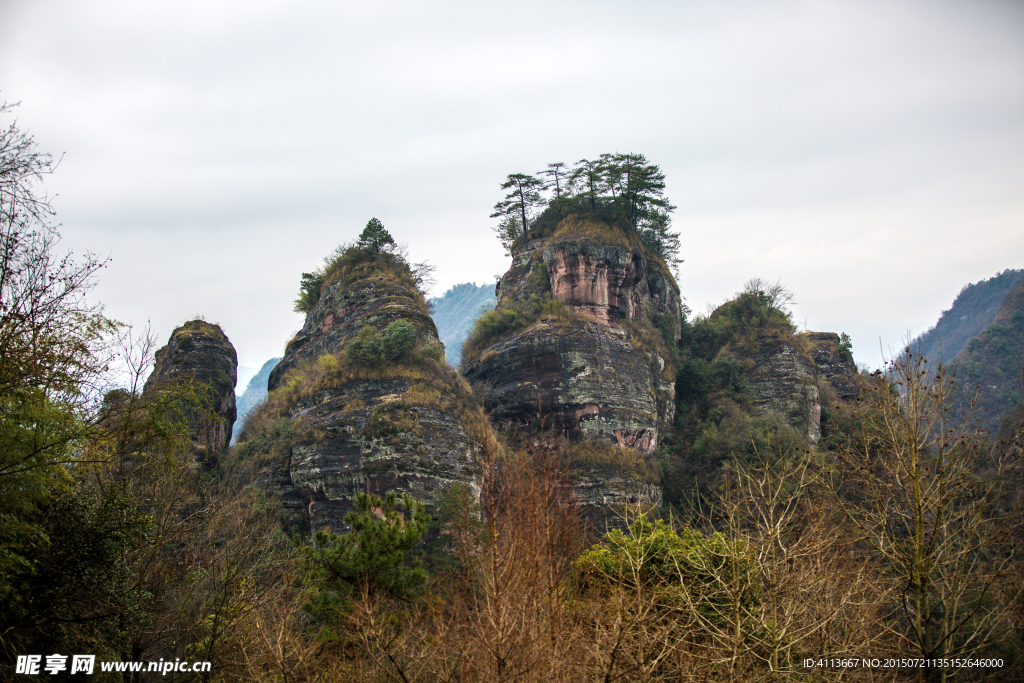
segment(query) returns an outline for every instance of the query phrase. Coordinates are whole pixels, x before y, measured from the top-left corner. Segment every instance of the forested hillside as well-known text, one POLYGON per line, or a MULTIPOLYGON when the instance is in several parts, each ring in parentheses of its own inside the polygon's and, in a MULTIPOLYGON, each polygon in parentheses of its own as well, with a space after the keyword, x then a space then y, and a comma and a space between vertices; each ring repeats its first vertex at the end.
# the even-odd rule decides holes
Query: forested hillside
POLYGON ((454 286, 439 297, 430 299, 431 314, 437 327, 439 337, 445 348, 446 361, 453 367, 459 367, 461 356, 461 348, 476 320, 482 313, 493 308, 496 302, 494 286, 489 284, 477 285, 473 283, 465 283, 454 286))
POLYGON ((963 401, 975 400, 978 415, 996 435, 1005 420, 1012 420, 1011 416, 1024 401, 1022 394, 1024 390, 1024 279, 1018 279, 1017 283, 1005 296, 993 322, 968 342, 958 359, 957 380, 964 395, 963 401))
POLYGON ((962 288, 950 308, 942 313, 935 326, 914 340, 913 346, 921 351, 927 358, 937 361, 941 354, 947 361, 959 355, 967 346, 969 340, 979 334, 994 321, 1008 292, 1024 278, 1024 269, 1007 269, 989 279, 966 285, 962 288))

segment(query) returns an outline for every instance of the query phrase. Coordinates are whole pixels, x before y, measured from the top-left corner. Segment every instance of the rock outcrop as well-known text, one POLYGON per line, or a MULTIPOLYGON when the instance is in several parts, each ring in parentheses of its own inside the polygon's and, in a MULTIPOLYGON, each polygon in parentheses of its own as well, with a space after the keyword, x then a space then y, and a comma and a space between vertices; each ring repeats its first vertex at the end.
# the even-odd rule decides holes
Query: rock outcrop
POLYGON ((196 389, 197 397, 204 402, 212 415, 193 416, 192 439, 201 460, 209 466, 226 450, 231 440, 236 414, 235 386, 237 375, 237 357, 235 349, 219 325, 208 323, 202 320, 191 320, 172 332, 167 345, 156 351, 154 369, 146 382, 143 395, 151 395, 170 385, 188 382, 196 389))
POLYGON ((756 412, 762 414, 775 414, 786 424, 798 431, 813 445, 821 439, 820 419, 821 413, 820 393, 815 380, 815 368, 812 361, 798 347, 798 340, 771 336, 758 339, 756 351, 739 351, 736 355, 747 360, 749 368, 747 375, 751 396, 751 402, 756 412))
POLYGON ((674 412, 674 369, 669 367, 663 334, 678 340, 682 320, 679 291, 664 263, 618 229, 592 219, 564 219, 551 236, 529 240, 513 249, 513 264, 497 285, 496 320, 514 319, 514 327, 485 340, 471 339, 463 351, 463 372, 481 395, 495 425, 521 429, 543 417, 544 427, 565 443, 597 438, 650 453, 656 448, 661 432, 672 423, 674 412))
POLYGON ((303 328, 288 345, 284 357, 271 374, 267 401, 254 411, 238 441, 240 457, 269 460, 261 475, 309 530, 326 527, 341 531, 356 491, 409 493, 431 508, 444 488, 457 484, 479 491, 477 455, 489 427, 467 384, 443 361, 443 350, 424 301, 403 261, 383 253, 375 258, 348 251, 329 270, 318 301, 308 314, 303 328), (415 344, 400 358, 384 358, 377 364, 362 365, 352 360, 345 348, 366 328, 361 339, 378 339, 396 324, 409 323, 415 330, 415 344))
POLYGON ((856 381, 857 369, 852 357, 840 350, 840 336, 834 333, 820 332, 806 332, 801 334, 773 334, 758 338, 753 349, 739 348, 731 352, 745 361, 747 367, 746 378, 750 389, 752 405, 756 413, 777 415, 781 420, 801 434, 813 445, 821 439, 822 392, 841 401, 851 401, 859 395, 860 387, 856 381))
POLYGON ((811 353, 819 378, 827 382, 831 387, 838 398, 844 401, 850 401, 855 399, 859 396, 861 389, 857 382, 858 370, 851 354, 843 353, 840 346, 841 342, 839 335, 827 332, 807 332, 803 335, 813 346, 811 353))

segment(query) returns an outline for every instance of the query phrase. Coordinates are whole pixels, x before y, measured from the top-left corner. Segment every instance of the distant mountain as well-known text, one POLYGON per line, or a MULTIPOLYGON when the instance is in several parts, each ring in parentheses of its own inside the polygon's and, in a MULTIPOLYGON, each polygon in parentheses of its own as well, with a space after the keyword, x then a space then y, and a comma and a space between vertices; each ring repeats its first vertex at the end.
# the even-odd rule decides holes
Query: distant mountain
POLYGON ((238 366, 237 373, 236 394, 241 396, 241 394, 248 383, 257 373, 259 369, 246 366, 238 366))
POLYGON ((957 381, 968 396, 976 396, 979 417, 987 424, 994 434, 1007 431, 1004 421, 1019 420, 1021 405, 1024 401, 1024 279, 1019 279, 1014 287, 1006 294, 992 323, 968 342, 958 358, 957 381))
POLYGON ((941 355, 948 361, 961 354, 971 338, 975 337, 993 323, 1007 295, 1024 277, 1024 270, 1007 269, 991 278, 963 287, 949 310, 943 311, 936 325, 912 342, 915 349, 919 345, 922 353, 934 362, 939 359, 941 346, 941 355))
POLYGON ((445 345, 447 362, 457 368, 460 361, 462 345, 477 318, 485 311, 492 309, 496 303, 495 288, 493 284, 476 285, 472 283, 465 283, 453 286, 440 297, 430 300, 433 319, 437 327, 440 340, 445 345))
POLYGON ((244 393, 237 398, 237 417, 233 442, 237 440, 237 436, 240 432, 246 416, 266 398, 269 375, 274 368, 280 362, 281 358, 272 358, 266 362, 249 382, 244 393))

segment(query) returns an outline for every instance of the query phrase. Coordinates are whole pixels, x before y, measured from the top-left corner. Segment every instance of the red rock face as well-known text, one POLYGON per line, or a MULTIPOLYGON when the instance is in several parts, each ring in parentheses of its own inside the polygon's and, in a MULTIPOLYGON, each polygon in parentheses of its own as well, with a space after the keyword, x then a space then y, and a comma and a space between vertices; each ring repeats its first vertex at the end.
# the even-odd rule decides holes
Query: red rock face
POLYGON ((493 421, 505 429, 535 425, 539 417, 557 441, 604 440, 645 452, 653 452, 659 441, 659 433, 674 419, 674 378, 655 349, 632 337, 636 330, 625 323, 637 324, 659 335, 650 326, 656 314, 668 315, 678 336, 682 318, 679 293, 673 281, 645 259, 640 248, 599 244, 585 238, 577 241, 534 240, 515 253, 513 264, 498 286, 499 309, 534 295, 550 295, 579 317, 572 323, 541 319, 529 327, 494 340, 473 359, 464 358, 464 372, 482 397, 493 421))
POLYGON ((636 316, 636 303, 633 291, 644 271, 642 260, 638 254, 630 254, 629 262, 623 263, 613 254, 614 261, 605 254, 588 250, 571 254, 565 247, 553 250, 550 261, 544 259, 550 276, 552 296, 575 313, 605 324, 611 324, 618 316, 633 320, 636 316))

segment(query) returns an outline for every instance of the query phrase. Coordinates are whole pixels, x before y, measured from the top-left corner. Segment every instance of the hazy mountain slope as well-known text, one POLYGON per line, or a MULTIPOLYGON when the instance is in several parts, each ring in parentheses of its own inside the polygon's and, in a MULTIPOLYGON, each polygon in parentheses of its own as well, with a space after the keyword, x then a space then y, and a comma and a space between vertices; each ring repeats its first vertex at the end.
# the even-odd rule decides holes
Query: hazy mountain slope
POLYGON ((972 396, 976 390, 978 407, 982 409, 980 416, 995 434, 1005 417, 1011 414, 1024 400, 1022 396, 1022 369, 1024 365, 1024 279, 1020 279, 1006 295, 993 323, 986 327, 977 337, 970 339, 959 358, 958 378, 962 387, 972 396))
MULTIPOLYGON (((248 413, 266 398, 269 375, 276 365, 280 362, 281 358, 272 358, 266 362, 249 382, 244 393, 237 398, 237 423, 240 427, 248 413)), ((237 441, 237 435, 240 431, 240 428, 236 433, 235 441, 237 441)))
POLYGON ((493 284, 476 285, 472 283, 463 283, 452 287, 440 297, 431 299, 432 316, 437 327, 439 338, 445 346, 447 363, 455 367, 459 365, 462 345, 474 323, 481 313, 494 307, 496 303, 495 288, 493 284))
POLYGON ((915 348, 919 343, 924 356, 937 361, 941 351, 944 358, 951 359, 959 355, 967 346, 969 340, 979 334, 993 323, 1008 292, 1024 278, 1024 270, 1007 269, 991 278, 964 286, 948 311, 943 311, 936 325, 914 341, 915 348))

